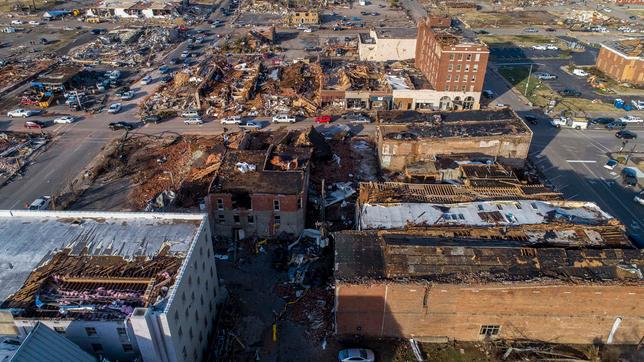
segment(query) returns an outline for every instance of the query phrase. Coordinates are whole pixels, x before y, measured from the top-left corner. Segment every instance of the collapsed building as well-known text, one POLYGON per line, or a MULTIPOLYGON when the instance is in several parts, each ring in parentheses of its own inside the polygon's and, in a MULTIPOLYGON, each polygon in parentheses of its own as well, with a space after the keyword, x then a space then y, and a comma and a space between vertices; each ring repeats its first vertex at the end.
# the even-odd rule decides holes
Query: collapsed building
POLYGON ((644 330, 639 310, 644 292, 642 281, 643 254, 630 243, 621 223, 592 203, 562 201, 549 193, 530 194, 528 189, 496 197, 496 190, 475 190, 469 187, 442 184, 428 185, 386 183, 361 185, 357 214, 358 231, 335 232, 336 333, 340 335, 362 335, 376 337, 402 337, 431 342, 445 342, 449 340, 474 341, 494 339, 526 339, 557 343, 638 343, 644 330))
POLYGON ((435 161, 437 156, 467 156, 471 159, 484 159, 496 161, 514 167, 522 167, 527 157, 532 137, 532 132, 516 113, 508 108, 498 110, 422 113, 410 111, 402 112, 379 112, 379 122, 376 131, 376 138, 381 168, 393 171, 403 171, 407 165, 435 161))
POLYGON ((12 335, 24 338, 40 322, 75 343, 87 352, 112 360, 175 361, 191 361, 204 359, 213 328, 217 307, 217 299, 220 295, 211 234, 206 214, 190 214, 75 212, 36 212, 11 210, 0 212, 0 245, 2 249, 1 264, 7 266, 0 272, 2 305, 0 329, 3 335, 12 335))

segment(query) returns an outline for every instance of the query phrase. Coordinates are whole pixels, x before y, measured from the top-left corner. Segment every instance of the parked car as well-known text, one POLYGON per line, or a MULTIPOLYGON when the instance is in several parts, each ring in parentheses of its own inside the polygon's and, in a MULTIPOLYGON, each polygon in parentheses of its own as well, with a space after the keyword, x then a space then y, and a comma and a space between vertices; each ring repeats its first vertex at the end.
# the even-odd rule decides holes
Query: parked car
POLYGON ((367 116, 363 114, 357 113, 354 114, 350 113, 346 115, 345 114, 345 118, 349 119, 349 123, 359 124, 364 123, 371 123, 371 119, 367 116))
POLYGON ((545 50, 543 51, 547 50, 547 46, 545 45, 534 45, 533 44, 532 49, 537 50, 545 50))
POLYGON ((613 159, 609 159, 605 165, 604 164, 604 168, 609 169, 607 170, 612 170, 616 167, 618 163, 617 161, 613 159))
POLYGON ((32 20, 28 22, 29 25, 36 26, 40 25, 41 23, 37 21, 32 20))
POLYGON ((12 20, 11 23, 11 25, 22 25, 25 23, 21 20, 12 20))
POLYGON ((643 120, 641 117, 633 115, 627 115, 625 116, 618 119, 618 120, 625 123, 639 123, 644 122, 644 118, 643 120))
POLYGON ((149 75, 145 76, 141 81, 141 82, 143 85, 147 85, 151 83, 152 81, 152 77, 149 75))
POLYGON ((548 27, 550 28, 546 28, 545 31, 548 32, 556 32, 556 29, 554 28, 548 27))
POLYGON ((538 118, 535 116, 530 115, 526 115, 525 118, 525 120, 529 123, 533 125, 537 125, 538 123, 538 118))
POLYGON ((644 190, 642 191, 641 191, 634 197, 633 201, 640 204, 640 205, 644 205, 644 190))
POLYGON ((185 125, 201 125, 203 124, 203 120, 201 118, 197 117, 193 117, 191 118, 185 119, 184 122, 185 125))
POLYGON ((153 124, 157 124, 161 121, 161 117, 157 115, 146 115, 141 118, 141 120, 144 124, 153 123, 153 124))
POLYGON ((136 128, 137 124, 130 122, 118 121, 120 122, 115 122, 109 123, 108 127, 113 131, 120 130, 132 130, 136 128))
POLYGON ((115 104, 111 104, 108 109, 108 113, 115 114, 119 112, 122 108, 122 104, 120 103, 113 103, 115 104))
POLYGON ((17 110, 8 111, 7 116, 11 118, 18 117, 26 118, 30 117, 39 113, 39 111, 33 110, 19 109, 15 109, 17 110))
POLYGON ((559 94, 563 96, 574 97, 579 97, 581 96, 581 92, 578 91, 573 89, 564 89, 560 91, 559 90, 559 94))
POLYGON ((577 68, 573 70, 572 73, 573 74, 580 77, 585 77, 589 76, 589 73, 586 71, 582 69, 577 68))
POLYGON ((546 44, 546 49, 549 50, 559 50, 559 48, 558 47, 554 45, 548 44, 547 46, 546 44))
POLYGON ((195 118, 199 117, 199 115, 198 111, 194 110, 187 110, 181 114, 181 117, 186 118, 195 118))
POLYGON ((170 68, 166 65, 162 65, 159 69, 159 71, 160 73, 165 74, 169 72, 170 70, 170 68))
POLYGON ((129 100, 133 98, 134 96, 134 92, 132 91, 128 91, 121 94, 120 98, 123 100, 129 100))
POLYGON ((248 121, 239 125, 240 128, 255 129, 261 129, 263 126, 261 122, 253 121, 248 121))
POLYGON ((295 123, 296 121, 296 117, 283 114, 281 115, 277 115, 272 117, 272 122, 275 123, 295 123))
POLYGON ((537 72, 539 73, 535 73, 536 78, 540 80, 553 80, 557 79, 557 76, 546 72, 537 72))
POLYGON ((315 122, 318 123, 330 123, 332 120, 331 116, 325 115, 321 116, 317 116, 315 119, 315 122))
POLYGON ((63 116, 61 117, 55 118, 53 121, 54 124, 69 124, 74 122, 75 121, 75 117, 71 116, 63 116))
POLYGON ((369 349, 357 348, 349 348, 351 349, 346 349, 339 351, 338 358, 339 362, 344 362, 359 361, 366 362, 375 362, 375 355, 373 351, 369 349))
POLYGON ((494 96, 494 92, 491 90, 483 90, 482 95, 486 98, 493 98, 494 96))
POLYGON ((28 129, 40 129, 45 128, 47 127, 47 123, 43 121, 27 121, 24 123, 24 127, 28 129))
POLYGON ((621 130, 615 133, 617 138, 628 140, 633 139, 637 139, 637 134, 633 132, 626 130, 621 130))
POLYGON ((28 207, 28 210, 45 210, 49 209, 51 200, 51 196, 41 196, 33 201, 28 207))
POLYGON ((242 117, 240 116, 231 116, 221 119, 221 124, 230 124, 228 125, 235 124, 241 124, 242 122, 242 117))
POLYGON ((599 124, 606 125, 611 123, 615 121, 615 119, 610 117, 599 117, 591 120, 591 122, 595 124, 599 124))
POLYGON ((168 83, 172 81, 173 79, 174 78, 170 75, 166 75, 162 77, 161 80, 164 83, 168 83))
POLYGON ((527 33, 536 33, 540 31, 536 28, 530 27, 526 28, 523 31, 527 33))
POLYGON ((609 129, 613 130, 614 129, 622 129, 626 128, 626 123, 625 123, 621 121, 617 120, 606 125, 606 128, 609 129))

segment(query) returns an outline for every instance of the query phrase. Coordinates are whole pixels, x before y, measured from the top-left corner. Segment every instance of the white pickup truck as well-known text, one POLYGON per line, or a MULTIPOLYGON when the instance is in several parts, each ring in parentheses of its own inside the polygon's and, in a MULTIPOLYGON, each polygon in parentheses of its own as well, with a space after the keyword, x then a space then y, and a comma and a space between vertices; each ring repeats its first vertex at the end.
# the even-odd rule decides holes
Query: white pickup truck
POLYGON ((627 115, 625 116, 618 119, 618 120, 624 123, 639 123, 644 122, 644 119, 638 116, 632 115, 627 115))
POLYGON ((296 122, 296 118, 294 116, 284 115, 277 115, 272 117, 272 122, 275 123, 294 123, 296 122))
POLYGON ((573 128, 578 130, 583 129, 588 129, 588 121, 583 119, 576 119, 565 117, 561 117, 550 120, 550 124, 557 128, 573 128))

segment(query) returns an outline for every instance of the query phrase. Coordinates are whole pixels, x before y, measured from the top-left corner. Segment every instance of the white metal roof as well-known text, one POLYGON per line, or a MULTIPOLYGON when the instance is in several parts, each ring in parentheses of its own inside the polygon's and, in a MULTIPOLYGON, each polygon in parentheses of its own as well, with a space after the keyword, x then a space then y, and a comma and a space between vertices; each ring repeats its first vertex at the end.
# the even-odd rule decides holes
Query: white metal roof
POLYGON ((0 301, 4 300, 21 287, 33 269, 46 262, 55 252, 70 247, 74 256, 86 249, 89 255, 119 255, 127 259, 139 256, 154 257, 164 245, 169 245, 171 254, 185 255, 206 218, 204 214, 136 213, 24 211, 0 211, 0 301))
POLYGON ((538 224, 548 223, 550 218, 557 218, 562 222, 567 222, 571 224, 603 224, 613 217, 600 209, 596 204, 588 202, 544 201, 529 200, 517 201, 492 201, 450 204, 410 203, 364 204, 361 208, 359 218, 360 228, 364 230, 373 229, 400 229, 410 225, 457 225, 480 226, 505 225, 538 224), (496 219, 492 220, 483 213, 493 213, 496 219))

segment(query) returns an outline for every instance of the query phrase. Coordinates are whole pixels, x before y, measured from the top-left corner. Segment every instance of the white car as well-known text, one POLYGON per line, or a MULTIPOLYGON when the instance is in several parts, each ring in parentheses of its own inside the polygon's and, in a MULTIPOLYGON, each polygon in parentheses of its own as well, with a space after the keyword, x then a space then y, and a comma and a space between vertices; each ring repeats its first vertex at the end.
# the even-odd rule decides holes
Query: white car
POLYGON ((626 116, 619 118, 618 121, 620 121, 624 123, 639 123, 644 122, 644 121, 641 117, 633 115, 626 115, 626 116))
POLYGON ((124 92, 121 96, 121 99, 124 100, 129 100, 133 98, 134 96, 134 92, 130 91, 126 91, 128 92, 124 92))
POLYGON ((609 159, 605 165, 604 164, 604 168, 605 168, 609 170, 614 170, 618 163, 617 161, 613 159, 609 159))
POLYGON ((644 205, 644 191, 642 191, 634 197, 633 201, 640 204, 640 205, 644 205))
POLYGON ((220 120, 221 124, 241 124, 242 120, 242 117, 240 116, 230 116, 220 120))
POLYGON ((644 110, 644 100, 632 100, 631 102, 634 108, 636 108, 638 110, 644 110))
POLYGON ((262 123, 254 121, 248 121, 243 124, 240 124, 239 126, 240 128, 253 129, 260 129, 263 127, 262 123))
POLYGON ((292 116, 286 115, 277 115, 272 117, 272 122, 275 123, 294 123, 296 122, 296 118, 292 116))
POLYGON ((26 118, 39 113, 39 112, 35 110, 17 109, 15 110, 7 112, 7 116, 11 118, 18 117, 26 118))
POLYGON ((59 117, 53 120, 53 123, 58 124, 70 124, 74 122, 75 120, 76 119, 72 116, 61 116, 63 117, 59 117))
POLYGON ((11 25, 22 25, 25 23, 21 20, 12 20, 11 23, 11 25))
POLYGON ((45 210, 49 209, 51 197, 49 196, 43 196, 39 198, 38 198, 31 203, 28 208, 30 210, 45 210))
POLYGON ((184 120, 184 124, 187 125, 192 125, 194 124, 199 125, 203 124, 203 120, 201 118, 195 117, 193 118, 191 118, 184 120))
POLYGON ((302 31, 305 33, 312 33, 312 29, 311 28, 307 28, 302 31))
POLYGON ((143 85, 147 85, 151 83, 152 81, 152 77, 148 75, 144 77, 141 81, 141 82, 143 85))
POLYGON ((373 351, 368 349, 358 348, 349 348, 351 349, 346 349, 339 351, 338 360, 341 362, 359 361, 366 362, 375 362, 375 355, 373 351))
POLYGON ((115 114, 119 112, 122 108, 122 104, 120 103, 115 103, 111 105, 110 105, 108 109, 108 113, 115 114))
POLYGON ((195 110, 189 110, 187 111, 182 113, 181 116, 184 118, 197 118, 199 117, 199 113, 195 110))
POLYGON ((40 25, 40 22, 36 21, 32 21, 34 20, 28 22, 29 25, 37 26, 40 25))
POLYGON ((572 73, 575 75, 581 77, 586 77, 590 74, 589 73, 582 69, 577 68, 572 71, 572 73))
POLYGON ((558 50, 560 49, 556 46, 552 45, 546 45, 546 49, 549 50, 558 50))
POLYGON ((535 45, 531 47, 533 48, 531 49, 538 50, 547 50, 547 46, 545 45, 535 45))

